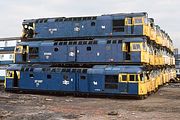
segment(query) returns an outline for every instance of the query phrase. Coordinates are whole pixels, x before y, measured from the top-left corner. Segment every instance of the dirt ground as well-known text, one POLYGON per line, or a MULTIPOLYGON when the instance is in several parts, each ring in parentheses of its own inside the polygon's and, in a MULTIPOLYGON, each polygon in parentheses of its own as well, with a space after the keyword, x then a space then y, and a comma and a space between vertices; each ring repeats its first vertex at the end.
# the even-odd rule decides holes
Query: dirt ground
POLYGON ((47 120, 105 120, 180 120, 180 83, 171 83, 166 85, 158 90, 158 92, 150 96, 146 100, 124 99, 102 98, 87 98, 83 97, 63 96, 57 96, 25 94, 13 93, 5 92, 1 85, 0 96, 0 120, 47 120))

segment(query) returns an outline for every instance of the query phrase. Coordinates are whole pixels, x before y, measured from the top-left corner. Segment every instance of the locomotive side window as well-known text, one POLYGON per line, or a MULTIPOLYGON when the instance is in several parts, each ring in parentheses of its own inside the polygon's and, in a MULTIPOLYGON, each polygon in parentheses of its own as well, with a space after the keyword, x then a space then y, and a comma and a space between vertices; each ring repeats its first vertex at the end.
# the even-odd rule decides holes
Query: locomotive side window
POLYGON ((38 56, 39 48, 37 47, 29 47, 29 59, 34 59, 38 58, 38 56))
POLYGON ((118 83, 118 76, 116 75, 106 75, 105 78, 105 82, 110 83, 118 83))
POLYGON ((30 79, 31 78, 34 78, 34 74, 30 73, 32 74, 29 74, 30 79))
POLYGON ((54 48, 55 53, 56 52, 60 49, 56 47, 57 48, 54 48))
POLYGON ((32 53, 38 53, 39 49, 38 47, 29 47, 29 51, 30 55, 32 53))
POLYGON ((106 75, 105 78, 105 88, 108 89, 118 89, 118 75, 106 75))
POLYGON ((116 26, 124 26, 124 19, 120 20, 113 20, 113 24, 114 28, 116 26))
POLYGON ((87 48, 87 51, 91 51, 91 47, 89 45, 87 48))
POLYGON ((91 26, 95 26, 95 22, 91 22, 91 26))
POLYGON ((125 20, 123 19, 121 20, 113 20, 113 32, 124 32, 125 20))
POLYGON ((51 79, 51 75, 49 73, 47 76, 47 79, 51 79))
POLYGON ((82 80, 86 80, 86 76, 80 76, 81 81, 82 80))

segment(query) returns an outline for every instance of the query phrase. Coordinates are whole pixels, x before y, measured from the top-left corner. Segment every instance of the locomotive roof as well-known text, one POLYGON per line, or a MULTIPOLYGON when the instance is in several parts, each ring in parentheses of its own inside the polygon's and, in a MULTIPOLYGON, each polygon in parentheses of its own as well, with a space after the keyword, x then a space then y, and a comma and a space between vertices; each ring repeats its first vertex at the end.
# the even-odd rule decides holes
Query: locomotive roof
POLYGON ((14 64, 10 65, 7 69, 8 70, 19 70, 19 71, 23 69, 21 68, 28 68, 28 72, 29 70, 31 71, 32 69, 36 71, 42 71, 44 69, 49 70, 54 72, 53 69, 56 71, 58 69, 60 71, 62 71, 64 69, 68 69, 69 71, 69 72, 74 70, 77 69, 76 71, 80 70, 81 71, 86 70, 87 73, 92 74, 110 74, 108 75, 113 74, 111 75, 122 73, 140 73, 144 70, 143 66, 138 66, 128 65, 130 66, 124 65, 120 66, 104 65, 96 65, 92 68, 74 68, 60 67, 62 68, 56 67, 50 67, 50 65, 39 65, 37 64, 33 65, 23 64, 25 65, 19 64, 14 64))
POLYGON ((129 65, 115 66, 110 66, 106 65, 108 66, 104 65, 106 66, 97 65, 95 66, 87 71, 89 71, 89 73, 96 74, 101 74, 103 73, 108 74, 112 74, 127 73, 140 73, 144 70, 143 67, 144 66, 133 66, 131 65, 127 66, 129 65))
MULTIPOLYGON (((19 43, 16 45, 24 45, 37 46, 41 45, 42 46, 48 46, 46 45, 50 46, 53 46, 55 42, 58 42, 56 43, 61 42, 79 42, 83 40, 71 40, 73 41, 38 41, 24 42, 19 43)), ((92 41, 97 41, 97 44, 107 44, 105 43, 109 40, 120 40, 126 42, 133 42, 131 41, 136 42, 141 42, 145 40, 145 37, 132 37, 134 38, 131 37, 129 38, 122 38, 110 39, 106 38, 102 39, 95 39, 92 41)), ((90 41, 92 40, 88 40, 86 41, 90 41)))
POLYGON ((45 20, 46 22, 49 21, 53 20, 72 21, 87 20, 93 20, 100 19, 106 17, 104 18, 108 19, 108 17, 116 17, 114 18, 119 17, 123 17, 121 18, 130 17, 134 17, 138 16, 136 17, 146 16, 148 15, 147 12, 141 12, 137 13, 122 13, 110 14, 106 14, 98 16, 86 16, 70 17, 59 17, 45 18, 31 19, 27 19, 22 22, 26 23, 31 22, 36 22, 38 20, 45 20))

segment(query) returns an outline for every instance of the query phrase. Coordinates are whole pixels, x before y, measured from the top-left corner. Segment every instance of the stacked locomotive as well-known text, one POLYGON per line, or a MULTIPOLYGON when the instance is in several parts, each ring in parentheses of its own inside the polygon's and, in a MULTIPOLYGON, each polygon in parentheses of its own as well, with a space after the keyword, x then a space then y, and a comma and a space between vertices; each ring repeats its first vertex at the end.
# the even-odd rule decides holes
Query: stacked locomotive
POLYGON ((20 38, 16 37, 12 37, 10 38, 0 38, 0 82, 4 82, 5 76, 6 76, 5 72, 6 74, 6 69, 8 66, 8 65, 13 63, 14 59, 14 49, 16 45, 17 42, 20 41, 20 38))
POLYGON ((159 86, 163 85, 170 80, 175 78, 176 73, 175 70, 175 61, 173 53, 173 46, 172 41, 169 36, 165 31, 161 30, 159 26, 155 25, 153 19, 148 17, 147 13, 129 13, 127 14, 114 14, 89 17, 73 17, 67 18, 63 17, 57 18, 49 18, 25 20, 23 22, 23 29, 22 42, 17 45, 15 51, 15 64, 8 68, 6 78, 5 86, 6 90, 12 90, 16 89, 20 90, 41 91, 56 91, 65 93, 88 94, 120 95, 136 96, 143 98, 149 94, 157 90, 159 86))

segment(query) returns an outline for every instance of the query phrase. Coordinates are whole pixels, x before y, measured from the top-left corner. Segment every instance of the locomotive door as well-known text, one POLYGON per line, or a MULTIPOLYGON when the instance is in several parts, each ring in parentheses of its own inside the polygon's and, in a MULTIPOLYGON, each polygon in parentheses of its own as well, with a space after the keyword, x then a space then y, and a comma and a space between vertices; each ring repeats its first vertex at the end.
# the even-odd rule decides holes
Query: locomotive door
POLYGON ((127 93, 128 91, 128 75, 126 74, 120 74, 120 78, 119 87, 119 91, 122 93, 127 93))
POLYGON ((61 78, 61 82, 59 90, 60 89, 62 91, 75 91, 76 89, 76 85, 75 87, 76 83, 76 75, 77 74, 73 73, 69 72, 71 73, 66 73, 62 74, 61 78))
POLYGON ((77 88, 79 92, 88 92, 89 90, 88 84, 89 85, 88 83, 87 74, 79 73, 81 74, 78 74, 77 78, 78 76, 78 84, 77 88))
POLYGON ((123 59, 126 63, 126 61, 130 61, 131 59, 131 55, 130 46, 130 42, 126 42, 124 43, 123 43, 122 47, 123 55, 123 59))
POLYGON ((20 76, 20 72, 15 70, 11 71, 8 70, 6 73, 6 75, 5 82, 6 80, 5 84, 6 86, 5 87, 9 88, 18 87, 19 85, 20 76))
POLYGON ((71 46, 69 47, 68 48, 68 56, 67 61, 70 62, 75 62, 76 60, 76 55, 77 57, 76 52, 76 48, 77 50, 76 46, 71 46))
POLYGON ((14 78, 13 83, 13 87, 18 87, 19 85, 20 73, 19 71, 14 71, 14 78))

